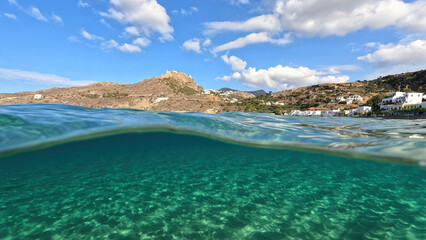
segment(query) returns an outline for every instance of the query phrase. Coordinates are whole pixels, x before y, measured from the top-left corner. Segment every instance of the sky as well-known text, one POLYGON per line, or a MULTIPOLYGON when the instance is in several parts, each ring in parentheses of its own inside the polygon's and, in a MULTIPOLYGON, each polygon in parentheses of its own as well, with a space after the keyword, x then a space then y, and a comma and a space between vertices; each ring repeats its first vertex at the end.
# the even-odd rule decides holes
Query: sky
POLYGON ((198 84, 208 89, 227 87, 243 90, 264 89, 268 91, 276 91, 317 84, 367 80, 390 74, 426 69, 426 0, 359 0, 355 1, 339 0, 221 0, 72 0, 64 1, 46 0, 40 1, 0 0, 0 92, 32 91, 54 87, 81 86, 93 82, 106 81, 130 84, 174 70, 191 75, 198 84))

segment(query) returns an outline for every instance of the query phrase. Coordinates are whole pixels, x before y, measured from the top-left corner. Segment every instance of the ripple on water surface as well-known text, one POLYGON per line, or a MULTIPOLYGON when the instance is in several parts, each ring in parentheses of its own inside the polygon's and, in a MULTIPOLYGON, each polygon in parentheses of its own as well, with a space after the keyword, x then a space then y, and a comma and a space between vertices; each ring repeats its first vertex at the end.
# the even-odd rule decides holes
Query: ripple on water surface
POLYGON ((310 153, 285 150, 254 148, 224 143, 195 136, 164 133, 136 133, 99 138, 66 144, 36 151, 23 153, 0 159, 0 239, 204 239, 208 238, 221 239, 424 239, 426 231, 426 172, 417 167, 374 162, 310 153))

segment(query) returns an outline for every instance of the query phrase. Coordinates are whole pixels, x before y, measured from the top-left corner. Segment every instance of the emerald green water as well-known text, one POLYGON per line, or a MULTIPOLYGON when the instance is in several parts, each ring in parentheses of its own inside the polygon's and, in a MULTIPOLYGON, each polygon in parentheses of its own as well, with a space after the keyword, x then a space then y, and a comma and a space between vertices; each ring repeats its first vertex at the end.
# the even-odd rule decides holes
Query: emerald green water
POLYGON ((130 133, 69 143, 0 158, 0 239, 426 239, 426 171, 417 166, 402 165, 338 157, 328 155, 279 149, 256 148, 226 143, 196 136, 154 132, 150 133, 130 133))

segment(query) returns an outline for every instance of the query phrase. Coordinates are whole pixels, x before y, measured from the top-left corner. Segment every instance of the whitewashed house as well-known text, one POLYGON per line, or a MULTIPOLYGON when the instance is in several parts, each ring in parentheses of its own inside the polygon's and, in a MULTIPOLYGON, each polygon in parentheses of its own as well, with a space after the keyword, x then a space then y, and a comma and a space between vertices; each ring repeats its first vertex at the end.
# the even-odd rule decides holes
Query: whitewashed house
POLYGON ((43 95, 41 94, 35 94, 33 98, 33 99, 38 100, 42 99, 43 97, 43 95))
POLYGON ((313 116, 321 116, 321 111, 313 111, 312 117, 313 116))
POLYGON ((291 116, 300 116, 302 112, 299 110, 292 110, 290 113, 291 116))
POLYGON ((339 96, 337 97, 336 98, 336 102, 339 102, 346 101, 346 100, 343 96, 339 96))
POLYGON ((387 110, 400 110, 404 109, 417 108, 421 107, 423 97, 423 93, 410 93, 400 92, 396 92, 389 95, 381 101, 380 105, 380 109, 387 110))
POLYGON ((372 110, 370 106, 359 106, 357 110, 357 112, 362 113, 367 113, 372 111, 370 110, 372 110))
POLYGON ((157 98, 155 101, 155 103, 157 103, 168 100, 170 98, 166 97, 159 97, 161 98, 157 98))
POLYGON ((348 97, 347 100, 347 104, 351 104, 354 102, 352 101, 356 101, 360 102, 364 100, 363 99, 361 96, 357 95, 352 95, 348 97))

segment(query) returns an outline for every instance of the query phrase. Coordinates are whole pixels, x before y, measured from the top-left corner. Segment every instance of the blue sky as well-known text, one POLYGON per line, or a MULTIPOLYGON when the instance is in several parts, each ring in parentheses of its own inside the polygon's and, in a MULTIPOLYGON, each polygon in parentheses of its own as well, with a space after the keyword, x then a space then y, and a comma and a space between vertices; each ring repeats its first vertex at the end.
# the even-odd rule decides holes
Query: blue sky
POLYGON ((246 90, 253 89, 278 90, 329 82, 341 82, 371 79, 382 75, 426 69, 426 0, 409 1, 393 0, 361 0, 357 1, 335 0, 184 0, 177 1, 155 0, 95 0, 45 1, 0 0, 0 92, 15 92, 41 89, 53 87, 76 86, 99 81, 107 81, 123 83, 134 83, 143 79, 164 74, 168 69, 184 72, 192 76, 203 88, 215 88, 228 87, 246 90))

